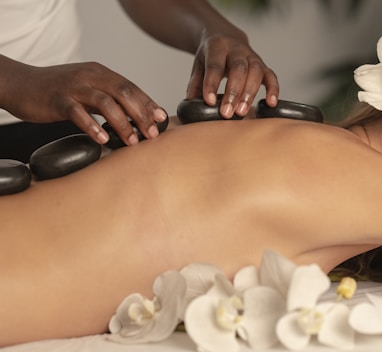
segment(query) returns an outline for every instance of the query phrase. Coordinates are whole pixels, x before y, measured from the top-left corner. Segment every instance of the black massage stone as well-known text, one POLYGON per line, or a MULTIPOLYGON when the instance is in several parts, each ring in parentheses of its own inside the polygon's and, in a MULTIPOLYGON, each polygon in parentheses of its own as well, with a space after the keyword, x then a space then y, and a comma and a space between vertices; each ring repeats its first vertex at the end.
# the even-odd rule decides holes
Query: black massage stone
MULTIPOLYGON (((127 146, 126 145, 119 136, 116 132, 110 125, 107 121, 102 126, 109 135, 109 141, 105 144, 107 148, 114 150, 118 149, 122 147, 127 146)), ((169 120, 168 115, 167 118, 162 122, 157 122, 156 124, 158 128, 159 133, 161 133, 166 130, 168 126, 169 120)), ((136 126, 135 122, 131 120, 130 122, 134 129, 138 137, 139 141, 146 139, 136 126)))
POLYGON ((29 187, 31 183, 32 177, 31 173, 28 167, 23 163, 19 161, 8 159, 0 159, 0 195, 8 195, 18 193, 25 190, 29 187))
POLYGON ((257 108, 256 115, 257 118, 266 118, 279 117, 291 119, 302 120, 321 123, 325 120, 324 119, 323 114, 319 108, 314 106, 283 100, 279 100, 276 107, 269 107, 266 103, 265 98, 259 101, 257 108))
POLYGON ((231 119, 226 119, 222 117, 219 111, 223 94, 219 94, 217 97, 217 102, 215 106, 210 106, 206 104, 202 98, 196 99, 185 99, 181 101, 178 105, 177 110, 177 115, 180 121, 184 124, 207 121, 222 120, 240 120, 244 117, 234 114, 231 119))
POLYGON ((64 137, 47 144, 34 151, 30 159, 30 168, 33 174, 40 180, 46 180, 61 177, 67 175, 83 168, 89 165, 100 158, 102 149, 100 145, 94 141, 86 134, 77 134, 64 137))

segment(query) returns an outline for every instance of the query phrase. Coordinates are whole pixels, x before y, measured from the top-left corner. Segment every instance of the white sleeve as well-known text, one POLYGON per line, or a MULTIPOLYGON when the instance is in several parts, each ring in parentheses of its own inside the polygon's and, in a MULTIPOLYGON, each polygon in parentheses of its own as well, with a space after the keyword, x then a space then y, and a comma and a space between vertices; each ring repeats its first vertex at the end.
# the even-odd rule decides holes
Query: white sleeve
MULTIPOLYGON (((74 62, 80 60, 79 51, 79 45, 81 33, 77 10, 77 0, 0 0, 0 54, 7 56, 18 61, 37 66, 46 66, 74 62)), ((17 122, 20 121, 5 111, 0 109, 0 124, 4 124, 17 122)))

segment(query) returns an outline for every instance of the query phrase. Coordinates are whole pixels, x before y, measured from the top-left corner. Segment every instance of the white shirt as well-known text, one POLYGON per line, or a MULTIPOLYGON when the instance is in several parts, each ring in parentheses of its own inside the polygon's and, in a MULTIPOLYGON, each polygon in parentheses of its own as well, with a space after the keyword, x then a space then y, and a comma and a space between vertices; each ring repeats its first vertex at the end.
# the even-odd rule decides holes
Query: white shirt
MULTIPOLYGON (((80 28, 76 5, 77 0, 0 0, 0 54, 4 55, 18 61, 28 64, 38 66, 47 66, 79 61, 80 57, 79 52, 80 28)), ((0 109, 0 124, 16 123, 21 121, 4 110, 0 109)))

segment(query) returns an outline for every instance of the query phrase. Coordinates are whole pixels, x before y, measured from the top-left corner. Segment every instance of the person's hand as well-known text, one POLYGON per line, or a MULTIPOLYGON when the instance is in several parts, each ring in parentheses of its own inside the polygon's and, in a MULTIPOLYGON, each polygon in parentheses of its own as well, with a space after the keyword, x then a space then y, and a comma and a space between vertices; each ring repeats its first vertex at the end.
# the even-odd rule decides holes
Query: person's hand
POLYGON ((206 103, 212 106, 216 104, 216 95, 223 78, 227 78, 224 95, 221 104, 220 112, 224 118, 231 118, 235 112, 238 116, 244 116, 248 113, 256 95, 262 83, 266 89, 266 101, 269 106, 274 107, 277 105, 279 90, 278 80, 274 72, 266 66, 262 60, 251 48, 248 43, 248 40, 244 33, 235 33, 211 35, 205 34, 196 53, 194 64, 190 81, 188 85, 187 94, 188 99, 203 97, 206 103))
POLYGON ((138 128, 146 138, 152 138, 158 135, 158 130, 155 122, 163 122, 166 118, 166 112, 147 95, 130 81, 100 64, 96 63, 81 63, 44 67, 36 67, 17 63, 17 70, 12 64, 13 73, 6 83, 7 87, 4 108, 21 119, 26 121, 43 123, 69 119, 97 142, 103 144, 107 142, 109 137, 105 130, 92 118, 91 114, 98 114, 104 117, 127 145, 138 144, 138 138, 130 123, 129 118, 135 122, 138 128))

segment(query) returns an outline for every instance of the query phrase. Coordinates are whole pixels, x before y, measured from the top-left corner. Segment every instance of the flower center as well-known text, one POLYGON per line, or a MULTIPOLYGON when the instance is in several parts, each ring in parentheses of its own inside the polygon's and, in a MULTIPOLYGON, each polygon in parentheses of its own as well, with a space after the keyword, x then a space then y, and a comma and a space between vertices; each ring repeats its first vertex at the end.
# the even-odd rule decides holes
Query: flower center
POLYGON ((130 305, 128 310, 128 314, 131 320, 135 322, 136 324, 141 326, 145 325, 148 321, 154 319, 155 315, 160 309, 159 303, 156 299, 150 300, 145 298, 142 302, 135 302, 130 305))
POLYGON ((318 334, 322 326, 324 319, 324 314, 321 312, 313 308, 309 309, 301 309, 298 316, 297 320, 298 324, 300 327, 304 332, 305 333, 310 335, 314 335, 318 334))
POLYGON ((241 321, 244 313, 244 306, 243 302, 241 298, 235 295, 228 298, 220 300, 216 312, 216 319, 217 323, 221 328, 232 331, 236 329, 237 324, 241 321))
POLYGON ((342 297, 343 298, 347 299, 351 299, 356 291, 357 287, 357 283, 354 278, 349 277, 345 277, 341 279, 340 283, 337 288, 336 293, 337 291, 337 300, 340 301, 342 297))

